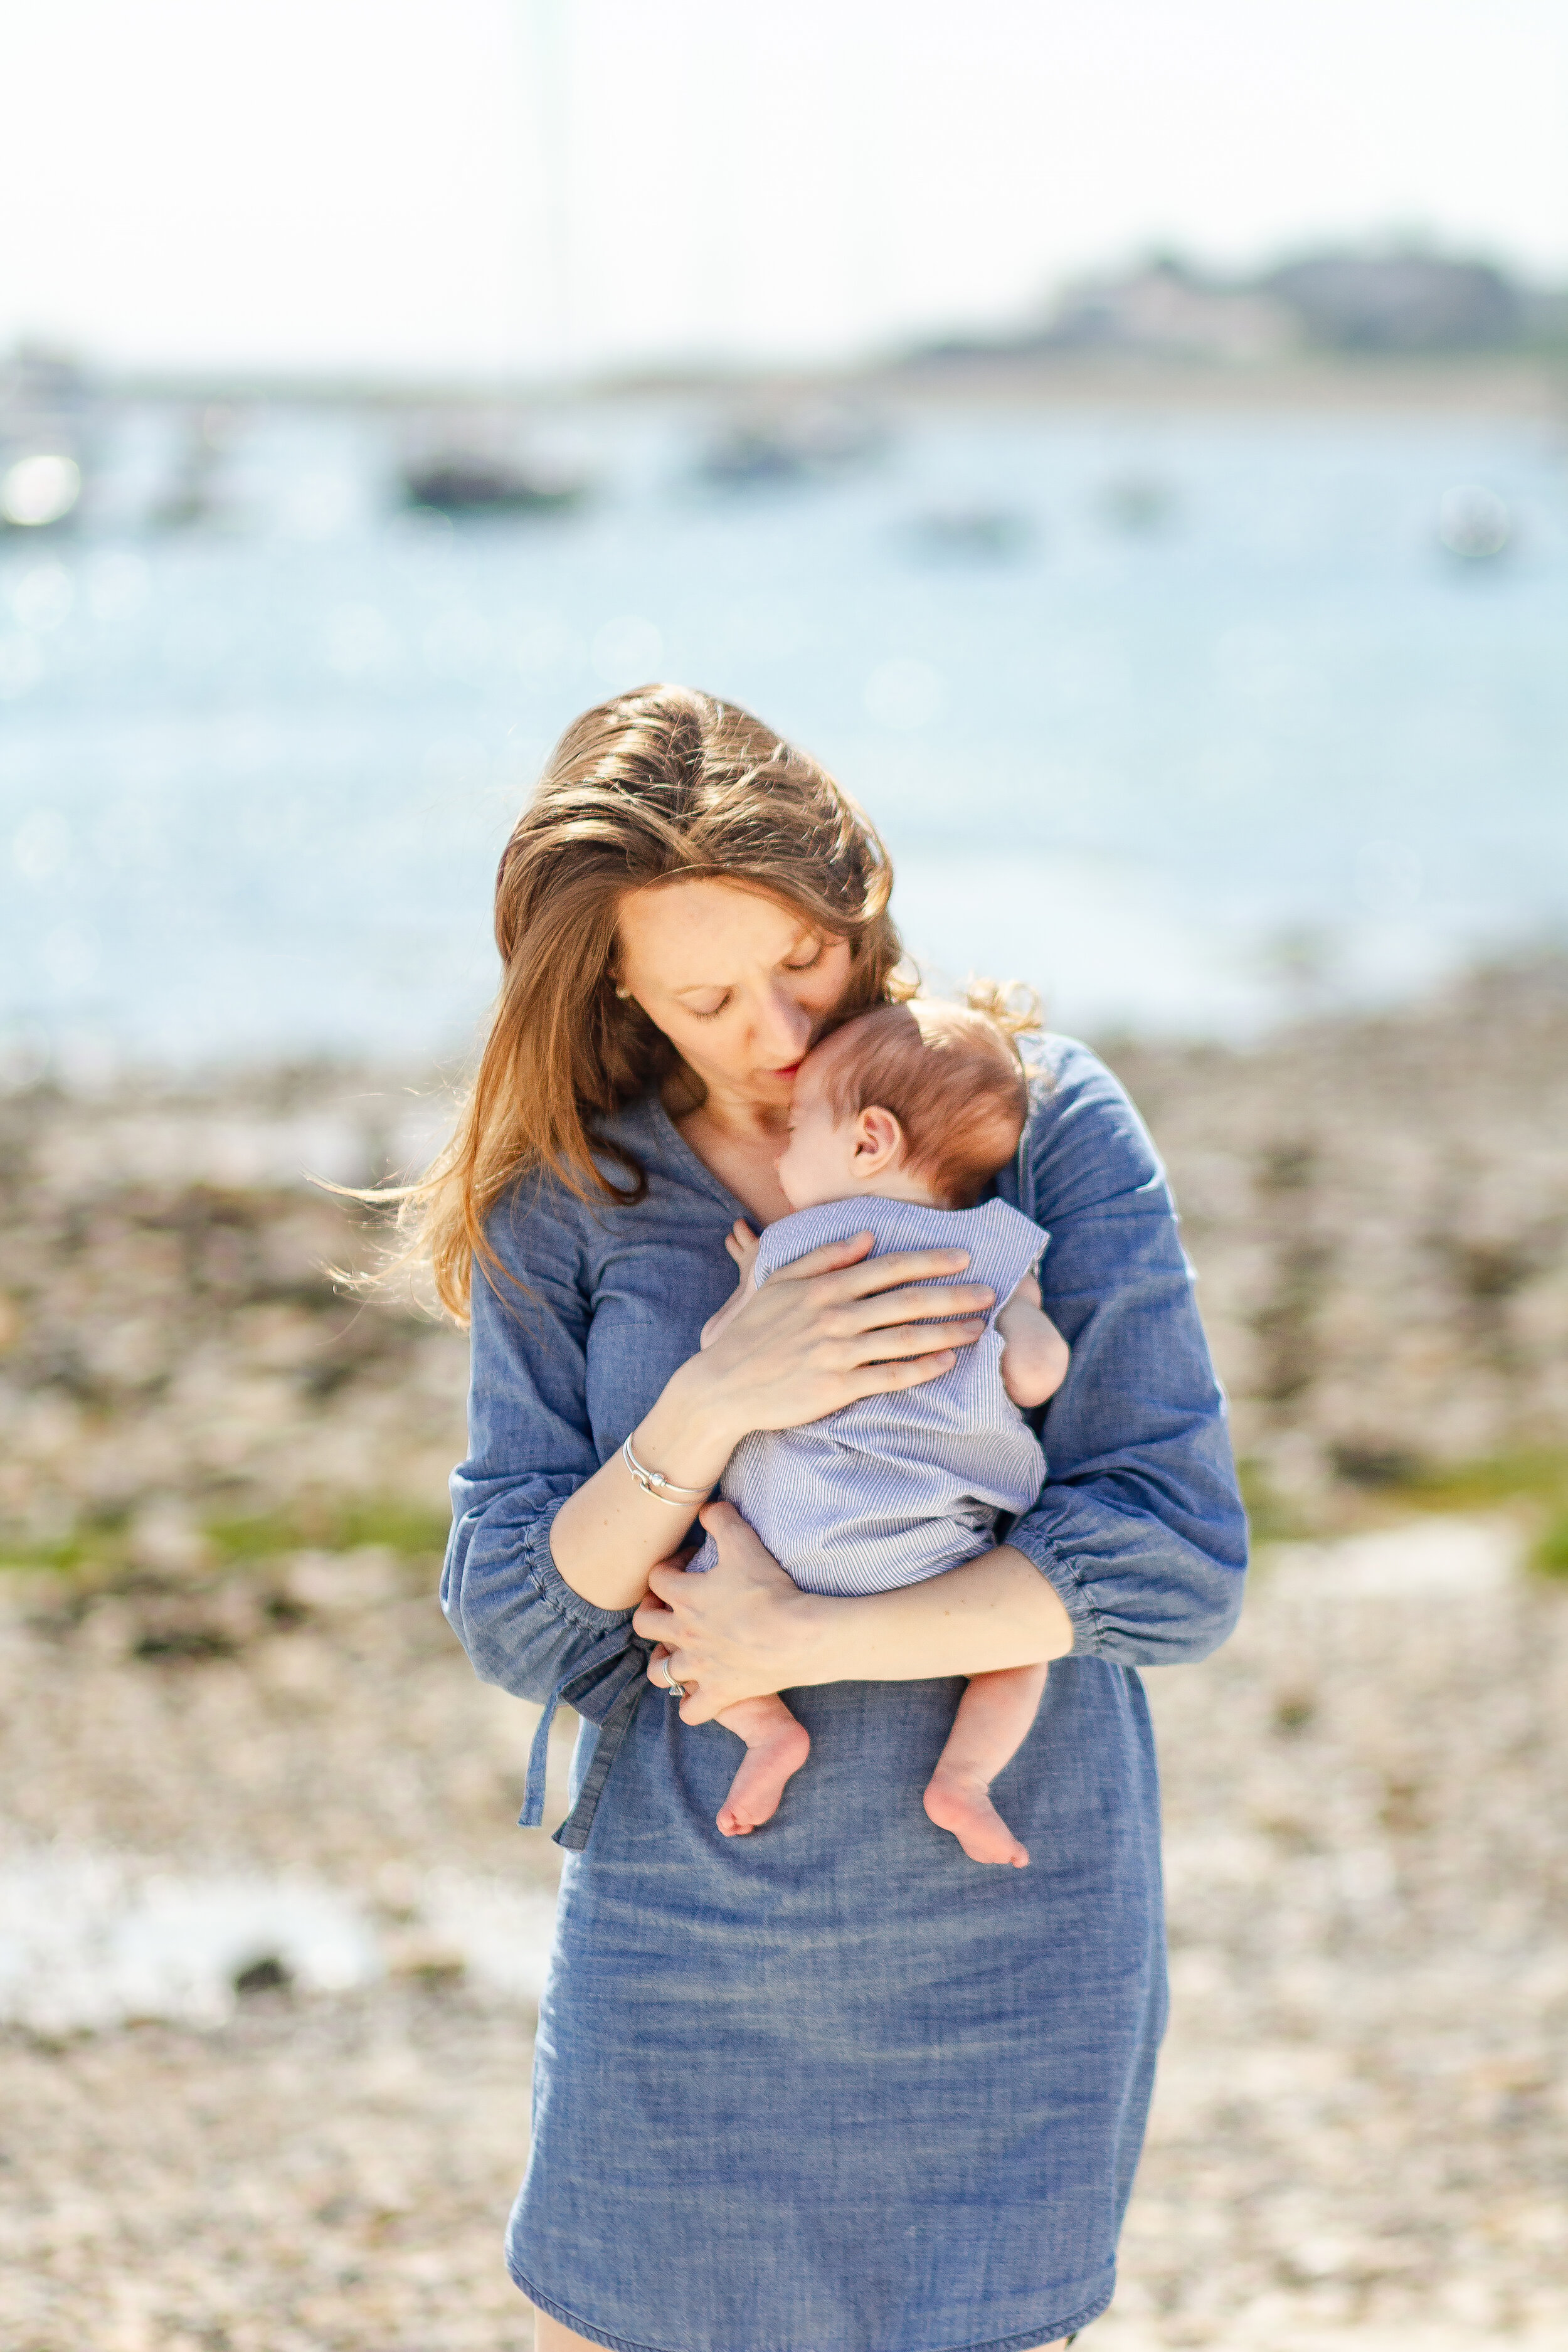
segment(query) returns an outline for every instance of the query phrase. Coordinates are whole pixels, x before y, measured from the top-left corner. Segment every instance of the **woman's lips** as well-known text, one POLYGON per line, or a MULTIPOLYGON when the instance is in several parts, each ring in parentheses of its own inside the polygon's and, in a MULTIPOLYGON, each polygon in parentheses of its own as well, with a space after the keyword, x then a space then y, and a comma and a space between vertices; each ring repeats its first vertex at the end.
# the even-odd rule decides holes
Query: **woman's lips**
POLYGON ((767 1074, 777 1078, 793 1080, 801 1066, 801 1061, 797 1060, 790 1065, 773 1068, 767 1074))

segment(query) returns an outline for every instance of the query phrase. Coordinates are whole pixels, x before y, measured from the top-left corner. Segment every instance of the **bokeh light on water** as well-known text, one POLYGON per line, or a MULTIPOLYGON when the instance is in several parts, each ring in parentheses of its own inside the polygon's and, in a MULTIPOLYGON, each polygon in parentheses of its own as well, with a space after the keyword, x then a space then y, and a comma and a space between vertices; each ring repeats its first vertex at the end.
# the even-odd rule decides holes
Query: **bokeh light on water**
POLYGON ((343 411, 205 412, 187 440, 155 413, 121 421, 74 528, 0 533, 0 925, 7 941, 0 1030, 13 1073, 48 1061, 85 1076, 131 1059, 193 1063, 328 1051, 412 1060, 466 1044, 491 987, 488 897, 498 845, 551 740, 585 703, 658 674, 740 698, 824 756, 884 827, 900 866, 898 906, 910 944, 939 969, 1032 978, 1065 1025, 1244 1033, 1290 1008, 1305 971, 1321 996, 1397 994, 1471 953, 1552 930, 1568 915, 1568 824, 1557 776, 1567 715, 1568 473, 1542 427, 1510 422, 1294 415, 1249 420, 911 405, 864 462, 819 479, 724 490, 695 478, 703 413, 652 400, 603 404, 559 420, 595 490, 576 512, 456 522, 399 509, 395 427, 343 411))

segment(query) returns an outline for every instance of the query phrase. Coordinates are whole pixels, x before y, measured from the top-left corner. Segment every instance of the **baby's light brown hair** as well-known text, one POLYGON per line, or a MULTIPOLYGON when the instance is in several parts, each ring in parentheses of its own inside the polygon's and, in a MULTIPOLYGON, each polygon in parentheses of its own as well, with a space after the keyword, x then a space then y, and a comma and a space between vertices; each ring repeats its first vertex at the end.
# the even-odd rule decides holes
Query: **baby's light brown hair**
POLYGON ((1028 1076, 1014 1035, 1016 1018, 939 1000, 882 1005, 858 1016, 838 1033, 823 1088, 837 1120, 851 1118, 868 1107, 888 1110, 899 1120, 909 1162, 947 1208, 973 1206, 988 1181, 1016 1151, 1029 1107, 1028 1076))

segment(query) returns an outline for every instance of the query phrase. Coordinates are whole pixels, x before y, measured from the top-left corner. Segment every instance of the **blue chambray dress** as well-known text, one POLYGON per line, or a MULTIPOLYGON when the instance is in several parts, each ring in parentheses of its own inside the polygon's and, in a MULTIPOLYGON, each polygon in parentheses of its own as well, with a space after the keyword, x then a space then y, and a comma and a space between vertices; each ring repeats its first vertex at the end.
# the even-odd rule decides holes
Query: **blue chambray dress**
MULTIPOLYGON (((992 1546, 997 1513, 1021 1514, 1038 1496, 1047 1465, 1037 1439, 1006 1395, 1001 1370, 1003 1342, 994 1318, 1047 1245, 1048 1234, 999 1199, 960 1212, 874 1195, 826 1203, 782 1218, 761 1235, 754 1276, 758 1286, 818 1247, 870 1231, 876 1254, 933 1248, 968 1251, 966 1279, 990 1286, 996 1299, 979 1338, 962 1350, 952 1369, 910 1390, 868 1397, 799 1429, 752 1433, 734 1449, 721 1488, 797 1584, 816 1593, 850 1595, 894 1590, 946 1571, 992 1546)), ((689 1565, 703 1573, 717 1563, 717 1547, 709 1536, 689 1565)))
MULTIPOLYGON (((1239 1605, 1247 1541, 1223 1413, 1159 1161, 1121 1088, 1086 1048, 1058 1038, 1016 1158, 994 1192, 1051 1231, 1040 1276, 1045 1307, 1073 1351, 1044 1433, 1051 1472, 1038 1499, 1006 1533, 1059 1593, 1076 1634, 996 1799, 1034 1857, 1027 1870, 985 1870, 925 1817, 921 1800, 964 1683, 837 1684, 784 1694, 814 1743, 774 1821, 750 1839, 724 1840, 714 1819, 733 1771, 734 1740, 720 1725, 688 1727, 643 1679, 647 1654, 624 1613, 594 1607, 562 1580, 549 1552, 553 1512, 635 1427, 734 1285, 722 1237, 742 1207, 692 1154, 655 1100, 632 1105, 613 1124, 648 1171, 647 1195, 631 1207, 583 1205, 549 1184, 525 1182, 493 1216, 489 1237, 529 1296, 475 1284, 469 1458, 457 1470, 443 1605, 483 1678, 581 1716, 555 1948, 536 2042, 533 2148, 507 2238, 510 2270, 528 2299, 589 2339, 627 2352, 1024 2352, 1090 2321, 1111 2298, 1118 2231, 1139 2152, 1165 2006, 1156 1766, 1138 1668, 1199 1659, 1226 1635, 1239 1605)), ((524 1819, 540 1817, 542 1725, 524 1819)))

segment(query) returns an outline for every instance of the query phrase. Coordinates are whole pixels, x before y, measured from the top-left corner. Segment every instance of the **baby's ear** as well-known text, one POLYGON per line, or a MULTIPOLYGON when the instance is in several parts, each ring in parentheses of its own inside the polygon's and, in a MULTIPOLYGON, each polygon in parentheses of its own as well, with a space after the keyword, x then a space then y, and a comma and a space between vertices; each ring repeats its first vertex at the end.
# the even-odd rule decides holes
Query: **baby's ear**
POLYGON ((899 1157, 903 1146, 902 1129, 897 1117, 883 1107, 868 1107, 860 1112, 857 1124, 856 1157, 864 1156, 879 1169, 889 1165, 899 1157))

